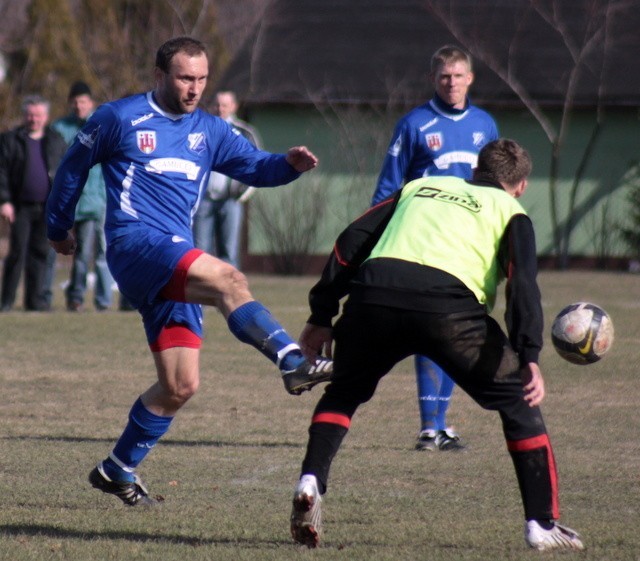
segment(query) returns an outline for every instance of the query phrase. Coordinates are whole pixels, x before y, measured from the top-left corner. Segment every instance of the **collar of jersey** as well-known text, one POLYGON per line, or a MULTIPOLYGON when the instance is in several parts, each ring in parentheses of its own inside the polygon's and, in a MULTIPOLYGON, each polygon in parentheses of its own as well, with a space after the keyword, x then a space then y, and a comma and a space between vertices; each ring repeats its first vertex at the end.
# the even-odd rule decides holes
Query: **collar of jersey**
POLYGON ((470 102, 468 97, 466 98, 465 107, 464 109, 457 109, 446 103, 435 93, 433 97, 429 102, 433 110, 440 114, 442 116, 455 121, 459 120, 465 117, 470 107, 470 102))
POLYGON ((175 121, 179 120, 185 117, 186 114, 175 114, 164 111, 158 104, 155 100, 153 95, 153 91, 149 91, 147 94, 147 101, 155 111, 168 118, 175 121))

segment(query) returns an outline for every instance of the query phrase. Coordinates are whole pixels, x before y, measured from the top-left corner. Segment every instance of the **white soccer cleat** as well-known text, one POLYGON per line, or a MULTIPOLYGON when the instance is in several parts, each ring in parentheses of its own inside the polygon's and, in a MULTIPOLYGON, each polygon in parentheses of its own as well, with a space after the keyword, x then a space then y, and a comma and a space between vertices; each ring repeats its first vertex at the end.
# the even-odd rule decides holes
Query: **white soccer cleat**
POLYGON ((317 478, 313 475, 303 475, 300 480, 297 486, 294 494, 292 511, 291 516, 291 533, 295 542, 300 544, 305 545, 309 548, 314 548, 318 545, 322 531, 322 523, 321 508, 322 498, 319 492, 317 484, 317 478))
POLYGON ((556 523, 550 530, 545 530, 536 520, 530 520, 525 523, 525 540, 530 547, 540 551, 546 551, 558 549, 584 550, 584 546, 579 537, 578 533, 571 529, 556 523))

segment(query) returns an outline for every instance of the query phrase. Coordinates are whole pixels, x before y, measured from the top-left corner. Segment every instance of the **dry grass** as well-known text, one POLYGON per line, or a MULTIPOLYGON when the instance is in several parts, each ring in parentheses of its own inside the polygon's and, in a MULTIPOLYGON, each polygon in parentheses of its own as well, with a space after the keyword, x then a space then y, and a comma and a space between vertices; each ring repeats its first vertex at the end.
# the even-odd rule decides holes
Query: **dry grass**
MULTIPOLYGON (((496 415, 479 409, 461 392, 456 392, 450 417, 469 445, 469 451, 459 455, 416 453, 411 450, 419 422, 411 361, 402 362, 382 383, 378 395, 358 412, 351 431, 336 459, 325 504, 325 537, 322 548, 309 552, 291 544, 288 532, 289 501, 304 451, 308 421, 320 391, 293 397, 286 394, 274 368, 253 350, 233 340, 217 312, 206 313, 207 339, 202 353, 202 389, 180 414, 169 433, 140 469, 153 494, 166 497, 161 508, 150 511, 123 508, 114 498, 93 491, 86 482, 87 471, 111 449, 135 397, 155 378, 137 313, 69 314, 61 311, 48 314, 0 314, 0 559, 15 561, 52 559, 79 560, 286 560, 298 558, 360 560, 516 560, 538 555, 525 549, 518 490, 496 415)), ((640 540, 635 529, 640 518, 638 389, 640 278, 629 274, 544 272, 540 277, 548 325, 558 309, 573 301, 590 300, 603 306, 613 316, 617 338, 612 352, 601 362, 585 368, 562 362, 548 343, 541 358, 549 392, 544 409, 559 465, 564 522, 582 532, 589 549, 579 557, 586 560, 640 560, 640 540)), ((297 335, 307 315, 306 293, 315 278, 252 277, 253 292, 273 310, 293 335, 297 335)))

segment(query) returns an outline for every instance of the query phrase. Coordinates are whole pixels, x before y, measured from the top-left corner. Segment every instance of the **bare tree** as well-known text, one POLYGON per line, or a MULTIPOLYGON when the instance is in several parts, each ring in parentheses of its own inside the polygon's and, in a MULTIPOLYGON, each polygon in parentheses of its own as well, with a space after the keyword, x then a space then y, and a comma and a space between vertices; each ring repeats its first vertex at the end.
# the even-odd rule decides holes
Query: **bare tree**
MULTIPOLYGON (((252 218, 263 234, 265 243, 272 256, 275 271, 281 274, 302 274, 308 271, 310 256, 318 251, 321 241, 335 238, 343 227, 368 208, 375 188, 375 181, 398 114, 391 101, 384 105, 341 105, 322 99, 316 99, 308 93, 322 122, 322 128, 330 135, 329 146, 325 148, 321 161, 331 161, 331 172, 320 175, 310 174, 299 179, 300 185, 292 192, 280 189, 276 192, 256 195, 251 201, 252 218), (327 223, 337 227, 337 231, 329 231, 327 223), (326 220, 333 213, 333 221, 326 220)), ((313 131, 309 130, 307 135, 312 136, 313 131)))
POLYGON ((208 47, 212 80, 224 69, 249 32, 262 11, 265 0, 247 0, 240 3, 228 0, 71 0, 0 0, 0 54, 6 58, 8 67, 6 80, 0 83, 0 128, 6 128, 15 124, 20 97, 28 93, 40 93, 52 99, 52 114, 56 115, 66 111, 66 96, 69 84, 79 79, 89 82, 99 99, 110 100, 153 87, 152 74, 155 52, 158 45, 173 36, 190 35, 203 40, 208 47))
POLYGON ((313 173, 299 180, 305 186, 285 187, 279 188, 277 194, 265 189, 261 190, 251 200, 250 210, 263 236, 264 245, 268 248, 275 273, 286 275, 300 275, 306 273, 312 255, 317 247, 319 237, 318 233, 324 221, 327 205, 326 190, 313 173))

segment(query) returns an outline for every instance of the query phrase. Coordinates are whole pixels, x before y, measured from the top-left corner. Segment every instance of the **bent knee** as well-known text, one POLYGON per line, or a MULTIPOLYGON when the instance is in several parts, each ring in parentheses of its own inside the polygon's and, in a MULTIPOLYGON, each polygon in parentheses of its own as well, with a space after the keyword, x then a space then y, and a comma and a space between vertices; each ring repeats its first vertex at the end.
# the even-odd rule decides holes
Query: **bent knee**
POLYGON ((229 293, 234 294, 242 292, 248 291, 248 281, 245 275, 241 272, 235 268, 229 265, 228 271, 225 271, 224 278, 225 283, 227 287, 229 293))
POLYGON ((176 405, 180 406, 186 403, 197 391, 199 387, 199 380, 195 379, 187 382, 182 382, 178 384, 171 384, 164 388, 168 394, 170 401, 176 405))

